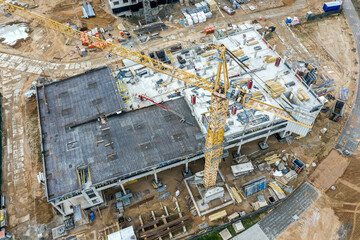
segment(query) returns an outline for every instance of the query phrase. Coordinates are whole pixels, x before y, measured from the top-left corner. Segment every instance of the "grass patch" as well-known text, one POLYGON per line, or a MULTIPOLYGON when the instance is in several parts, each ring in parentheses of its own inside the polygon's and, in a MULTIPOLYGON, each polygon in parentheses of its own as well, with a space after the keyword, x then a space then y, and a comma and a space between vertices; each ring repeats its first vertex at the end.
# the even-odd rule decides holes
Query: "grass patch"
POLYGON ((247 229, 254 225, 259 221, 262 219, 260 217, 261 213, 257 213, 259 214, 256 214, 252 216, 245 219, 241 220, 243 225, 245 229, 247 229))
POLYGON ((228 226, 227 228, 231 234, 232 236, 236 236, 237 235, 232 225, 228 226))
POLYGON ((217 232, 213 232, 209 234, 198 239, 199 240, 222 240, 222 239, 219 233, 217 232))
MULTIPOLYGON (((241 220, 242 223, 245 229, 247 229, 254 225, 259 221, 261 220, 261 216, 262 212, 261 212, 241 220)), ((221 230, 215 231, 207 235, 200 238, 198 239, 201 240, 222 240, 220 234, 218 233, 226 228, 222 228, 221 230)), ((228 225, 227 228, 233 237, 237 235, 232 225, 228 225)), ((213 226, 215 227, 211 227, 211 229, 212 229, 218 226, 213 226)))

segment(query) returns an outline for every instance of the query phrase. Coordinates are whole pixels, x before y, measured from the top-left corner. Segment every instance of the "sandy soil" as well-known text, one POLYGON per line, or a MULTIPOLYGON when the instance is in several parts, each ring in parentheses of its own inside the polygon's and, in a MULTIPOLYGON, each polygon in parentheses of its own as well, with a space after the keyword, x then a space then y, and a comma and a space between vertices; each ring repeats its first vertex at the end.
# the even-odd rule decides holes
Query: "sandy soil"
MULTIPOLYGON (((290 54, 295 58, 310 61, 314 57, 320 61, 325 72, 335 79, 338 84, 342 84, 351 89, 353 85, 353 73, 357 67, 355 63, 356 55, 352 50, 353 45, 345 18, 341 16, 315 21, 293 29, 294 32, 308 50, 308 52, 297 46, 289 44, 295 41, 289 31, 281 25, 285 11, 288 15, 303 14, 309 9, 299 10, 294 6, 292 0, 286 0, 284 8, 275 8, 270 11, 274 18, 262 22, 263 26, 276 25, 278 34, 283 38, 276 35, 270 40, 271 44, 277 45, 279 53, 290 54), (347 67, 342 69, 337 61, 341 62, 347 67), (342 48, 332 48, 341 44, 342 48), (338 60, 334 62, 334 55, 338 60)), ((41 198, 44 194, 43 187, 37 184, 36 175, 42 168, 39 155, 36 105, 34 101, 27 103, 15 96, 10 96, 4 103, 4 109, 9 111, 4 123, 6 128, 13 129, 13 118, 23 119, 17 123, 27 128, 21 138, 14 139, 8 133, 7 138, 10 144, 15 140, 23 139, 24 151, 26 152, 24 185, 21 189, 12 186, 11 177, 13 169, 7 166, 3 169, 8 178, 4 180, 3 191, 14 200, 9 206, 11 231, 22 236, 26 236, 29 224, 33 225, 31 233, 35 233, 37 224, 48 223, 55 217, 52 208, 41 198), (21 191, 22 198, 15 197, 21 191)), ((333 207, 343 224, 349 223, 354 228, 345 228, 345 232, 349 232, 353 240, 359 238, 360 215, 360 208, 358 186, 360 182, 360 176, 356 171, 360 167, 357 162, 351 159, 349 167, 343 176, 335 185, 337 190, 328 190, 329 200, 318 203, 297 222, 290 227, 289 233, 285 232, 281 239, 291 239, 295 234, 301 237, 296 239, 317 239, 320 235, 331 239, 339 225, 339 221, 330 208, 333 207), (318 235, 314 228, 310 228, 306 219, 321 227, 318 235), (302 233, 298 232, 305 226, 309 230, 302 233)), ((332 122, 322 113, 308 137, 294 141, 292 145, 278 144, 274 138, 270 138, 269 143, 272 150, 286 150, 300 157, 307 164, 314 162, 318 163, 328 155, 333 147, 343 122, 337 123, 332 122), (327 133, 321 134, 320 129, 324 127, 328 129, 327 133)), ((56 57, 60 58, 69 51, 74 49, 75 45, 66 46, 64 36, 31 24, 31 38, 18 44, 14 50, 5 46, 2 50, 16 54, 51 61, 56 57), (42 48, 46 49, 45 53, 42 48)), ((183 28, 176 24, 169 23, 172 27, 167 31, 159 33, 163 38, 140 45, 146 51, 154 50, 182 41, 191 40, 191 41, 206 37, 202 32, 204 25, 199 25, 192 28, 183 28)), ((104 235, 101 231, 108 226, 112 226, 116 220, 115 211, 110 207, 96 213, 96 220, 92 226, 84 226, 76 230, 79 239, 93 239, 97 236, 100 240, 104 235)), ((76 18, 74 13, 73 6, 77 15, 81 17, 80 7, 78 3, 69 0, 59 1, 36 0, 35 4, 41 6, 35 9, 50 14, 72 18, 76 18)), ((138 225, 138 217, 140 213, 146 221, 150 221, 150 211, 154 210, 157 216, 163 214, 162 206, 167 205, 170 212, 175 212, 174 202, 169 198, 160 203, 156 200, 146 203, 142 207, 129 210, 125 213, 133 218, 133 222, 126 225, 138 225)), ((158 175, 165 180, 172 195, 178 186, 182 190, 179 202, 182 209, 187 209, 186 194, 179 169, 174 169, 158 175)), ((258 18, 262 13, 253 14, 239 11, 233 17, 217 15, 206 24, 209 25, 215 24, 221 28, 226 28, 228 22, 239 23, 245 20, 258 18)), ((114 28, 120 21, 116 20, 103 9, 103 4, 96 0, 94 4, 97 17, 88 21, 87 27, 93 23, 104 25, 112 24, 114 28)), ((143 192, 148 189, 156 198, 159 194, 154 191, 150 184, 153 178, 149 177, 128 186, 133 192, 143 192)), ((21 82, 9 82, 7 88, 9 92, 19 89, 25 90, 35 77, 26 75, 21 78, 21 82)), ((63 62, 76 62, 90 59, 95 62, 103 59, 103 52, 89 54, 86 58, 72 57, 64 57, 63 62)), ((245 154, 257 151, 256 143, 243 146, 245 154)), ((310 0, 305 3, 311 5, 316 9, 322 4, 318 1, 310 0)), ((4 164, 10 164, 12 157, 4 154, 4 164)), ((193 224, 194 228, 206 219, 196 218, 193 224)), ((194 171, 203 169, 202 163, 192 167, 194 171)), ((0 15, 0 21, 4 22, 11 21, 0 15)), ((236 209, 231 205, 227 210, 232 213, 236 209)), ((312 172, 314 168, 308 168, 304 174, 312 172)), ((117 189, 105 194, 110 197, 117 189)), ((294 4, 304 3, 302 0, 296 0, 294 4)), ((130 29, 135 25, 127 22, 130 29)), ((113 35, 117 36, 117 31, 113 30, 113 35)), ((15 17, 12 21, 21 19, 15 17)), ((33 5, 33 0, 28 2, 33 5)), ((114 202, 109 201, 109 206, 114 202)), ((60 19, 53 17, 56 21, 60 19)))
POLYGON ((341 227, 341 223, 339 219, 335 214, 334 210, 327 205, 326 200, 326 196, 321 196, 316 202, 313 206, 309 209, 295 222, 292 225, 276 238, 276 240, 303 240, 307 239, 326 240, 332 240, 339 239, 338 231, 341 227))
POLYGON ((314 172, 310 175, 309 179, 319 188, 325 191, 326 191, 335 183, 338 178, 342 176, 349 164, 349 163, 348 159, 344 158, 342 158, 340 154, 335 150, 332 150, 330 154, 317 166, 314 172))

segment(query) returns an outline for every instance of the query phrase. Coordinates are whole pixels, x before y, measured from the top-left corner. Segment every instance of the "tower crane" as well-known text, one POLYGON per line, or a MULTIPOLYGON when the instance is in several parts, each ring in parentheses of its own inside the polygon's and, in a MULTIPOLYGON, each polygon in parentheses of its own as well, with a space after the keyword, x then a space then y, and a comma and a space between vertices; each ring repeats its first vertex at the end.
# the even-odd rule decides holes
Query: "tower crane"
MULTIPOLYGON (((209 121, 206 138, 205 149, 205 165, 203 183, 205 188, 209 188, 215 186, 219 164, 223 155, 223 146, 225 126, 228 113, 229 101, 234 101, 226 97, 228 91, 230 87, 226 55, 233 57, 230 51, 224 45, 206 44, 208 48, 219 52, 219 64, 217 69, 216 78, 214 82, 183 70, 156 60, 142 54, 108 42, 97 37, 88 35, 86 39, 89 43, 108 52, 119 56, 180 80, 191 85, 201 88, 211 93, 211 102, 209 110, 209 121)), ((3 10, 11 14, 15 14, 38 24, 44 27, 52 29, 65 35, 79 40, 84 38, 84 33, 65 25, 45 17, 39 14, 15 5, 8 3, 4 0, 0 0, 3 10)), ((291 112, 262 102, 258 100, 247 97, 245 90, 241 90, 241 98, 239 101, 243 106, 272 113, 277 117, 287 120, 306 127, 311 128, 312 126, 299 122, 291 116, 291 112)))

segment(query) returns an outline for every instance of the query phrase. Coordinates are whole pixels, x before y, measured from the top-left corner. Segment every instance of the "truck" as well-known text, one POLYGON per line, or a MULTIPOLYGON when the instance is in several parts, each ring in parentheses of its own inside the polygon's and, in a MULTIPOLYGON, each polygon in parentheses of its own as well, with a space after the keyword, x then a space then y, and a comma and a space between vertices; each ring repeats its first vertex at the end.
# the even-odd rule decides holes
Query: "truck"
POLYGON ((235 10, 234 10, 231 8, 225 5, 225 6, 222 7, 222 10, 226 12, 226 13, 230 15, 234 15, 235 14, 235 10))
POLYGON ((296 172, 298 174, 305 168, 305 164, 300 160, 297 158, 293 160, 290 166, 290 168, 296 172))
POLYGON ((336 100, 336 101, 331 110, 329 119, 336 122, 340 122, 338 121, 342 118, 345 104, 345 102, 340 100, 336 100))

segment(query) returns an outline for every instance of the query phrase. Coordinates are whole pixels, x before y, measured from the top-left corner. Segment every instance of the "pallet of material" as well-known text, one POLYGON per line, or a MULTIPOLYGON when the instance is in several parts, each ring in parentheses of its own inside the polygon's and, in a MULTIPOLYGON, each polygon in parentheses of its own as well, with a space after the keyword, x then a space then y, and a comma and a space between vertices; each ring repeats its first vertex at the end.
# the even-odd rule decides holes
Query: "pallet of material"
POLYGON ((256 90, 258 91, 255 91, 251 93, 251 97, 254 99, 260 99, 264 96, 263 95, 260 90, 256 90))
POLYGON ((146 33, 151 33, 149 32, 156 31, 161 29, 165 29, 168 27, 162 22, 155 22, 157 23, 152 23, 139 28, 134 30, 134 32, 138 35, 146 33))
POLYGON ((259 43, 259 41, 255 40, 257 41, 252 41, 248 43, 247 42, 247 46, 251 46, 259 43))
POLYGON ((280 96, 281 94, 285 92, 285 87, 279 82, 275 82, 270 80, 266 82, 267 85, 269 90, 271 91, 270 95, 274 98, 276 98, 280 96))
POLYGON ((265 58, 263 62, 272 63, 276 61, 277 57, 269 57, 265 58))
POLYGON ((160 220, 167 219, 165 218, 160 218, 148 224, 143 225, 137 229, 141 238, 154 239, 158 239, 159 236, 164 236, 168 234, 170 232, 181 228, 185 225, 191 222, 191 220, 189 216, 185 216, 180 218, 179 218, 161 225, 153 228, 149 230, 143 231, 141 230, 143 229, 157 225, 157 224, 160 220))
POLYGON ((240 196, 235 187, 230 187, 231 192, 236 201, 236 203, 241 203, 242 201, 241 197, 240 196))
POLYGON ((221 211, 220 211, 214 214, 210 215, 209 214, 209 218, 210 222, 215 221, 222 218, 226 216, 227 214, 225 210, 221 211))
POLYGON ((244 79, 240 79, 236 81, 236 85, 240 86, 247 83, 250 79, 251 81, 251 78, 242 78, 244 79))
POLYGON ((297 96, 300 101, 308 101, 310 98, 308 94, 301 88, 300 87, 297 91, 297 96))
POLYGON ((233 50, 233 54, 238 57, 241 56, 245 55, 244 54, 244 51, 239 49, 238 49, 234 51, 233 50))
POLYGON ((213 0, 207 2, 209 6, 210 11, 213 12, 217 10, 217 3, 213 0))
POLYGON ((239 217, 239 213, 238 212, 234 212, 234 213, 228 216, 228 218, 229 222, 233 220, 234 219, 239 217))
POLYGON ((265 160, 268 165, 270 165, 276 163, 276 161, 281 161, 280 156, 278 154, 274 154, 270 156, 265 158, 264 160, 265 160))
POLYGON ((204 53, 200 56, 204 57, 207 57, 212 55, 216 52, 214 51, 208 51, 204 53))

